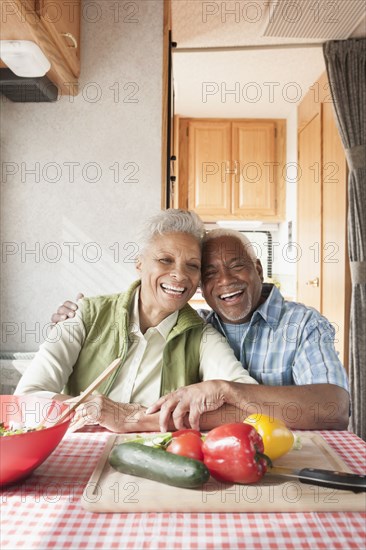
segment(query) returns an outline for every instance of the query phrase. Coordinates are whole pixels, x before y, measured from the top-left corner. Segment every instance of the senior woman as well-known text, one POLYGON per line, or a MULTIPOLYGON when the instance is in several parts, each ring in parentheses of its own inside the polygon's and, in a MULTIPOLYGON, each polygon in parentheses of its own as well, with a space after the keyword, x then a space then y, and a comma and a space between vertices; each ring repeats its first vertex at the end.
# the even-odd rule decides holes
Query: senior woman
MULTIPOLYGON (((161 396, 183 386, 206 380, 220 379, 246 383, 256 383, 238 361, 229 345, 211 325, 205 325, 201 318, 187 303, 196 291, 200 279, 202 238, 204 234, 204 224, 194 212, 171 209, 152 217, 146 226, 136 267, 140 277, 125 293, 83 299, 75 317, 57 325, 46 342, 42 344, 32 363, 18 384, 15 394, 35 393, 62 400, 78 396, 117 356, 122 358, 121 366, 98 388, 98 395, 94 395, 78 408, 74 420, 74 430, 88 423, 97 423, 112 431, 146 431, 159 429, 159 415, 146 415, 144 410, 161 396)), ((208 429, 219 422, 217 417, 207 419, 202 427, 208 429)), ((222 396, 218 395, 217 400, 223 404, 222 396)))

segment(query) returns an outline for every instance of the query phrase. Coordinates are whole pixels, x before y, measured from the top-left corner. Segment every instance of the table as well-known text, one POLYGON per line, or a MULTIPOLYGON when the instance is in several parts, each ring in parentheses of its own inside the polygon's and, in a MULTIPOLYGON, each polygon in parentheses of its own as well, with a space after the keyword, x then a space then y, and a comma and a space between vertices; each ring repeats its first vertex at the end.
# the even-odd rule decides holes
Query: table
MULTIPOLYGON (((115 549, 235 549, 276 550, 289 549, 364 549, 366 545, 366 513, 277 513, 217 514, 163 513, 99 514, 87 512, 81 507, 80 498, 109 435, 107 431, 84 431, 67 435, 51 456, 23 483, 3 490, 1 494, 1 549, 98 549, 108 550, 115 549)), ((319 432, 356 473, 364 473, 366 461, 366 444, 351 432, 319 432)))

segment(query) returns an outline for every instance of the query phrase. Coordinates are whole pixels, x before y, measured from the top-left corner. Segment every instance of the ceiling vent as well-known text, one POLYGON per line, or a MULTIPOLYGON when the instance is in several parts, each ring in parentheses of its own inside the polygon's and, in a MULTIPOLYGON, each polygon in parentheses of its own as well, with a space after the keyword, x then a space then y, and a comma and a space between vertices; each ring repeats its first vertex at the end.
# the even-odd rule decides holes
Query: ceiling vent
POLYGON ((344 0, 340 1, 320 0, 275 0, 269 4, 268 24, 262 36, 266 37, 299 38, 334 40, 348 39, 365 16, 365 0, 344 0))

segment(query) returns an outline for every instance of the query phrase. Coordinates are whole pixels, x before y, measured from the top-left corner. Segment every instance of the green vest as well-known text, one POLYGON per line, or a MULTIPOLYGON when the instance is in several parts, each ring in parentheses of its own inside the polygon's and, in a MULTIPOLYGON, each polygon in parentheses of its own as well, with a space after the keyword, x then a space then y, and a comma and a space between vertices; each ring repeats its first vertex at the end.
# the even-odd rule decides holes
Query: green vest
MULTIPOLYGON (((140 285, 140 281, 136 281, 125 293, 88 298, 84 298, 82 304, 82 313, 86 334, 86 338, 64 391, 67 395, 76 396, 86 389, 112 361, 118 357, 122 358, 122 365, 104 381, 98 388, 98 393, 109 394, 127 355, 129 344, 129 311, 135 290, 140 285)), ((199 382, 200 344, 204 323, 195 310, 187 304, 179 312, 177 322, 169 334, 163 353, 160 395, 164 395, 180 387, 199 382)))

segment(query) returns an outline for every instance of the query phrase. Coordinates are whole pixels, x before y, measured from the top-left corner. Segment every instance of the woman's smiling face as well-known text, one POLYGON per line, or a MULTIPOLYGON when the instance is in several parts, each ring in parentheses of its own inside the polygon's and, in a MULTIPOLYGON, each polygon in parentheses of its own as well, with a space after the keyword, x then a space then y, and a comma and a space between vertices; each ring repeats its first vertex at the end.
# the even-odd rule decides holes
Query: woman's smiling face
POLYGON ((155 309, 159 308, 166 316, 182 308, 195 293, 200 280, 201 270, 201 251, 199 243, 191 234, 174 232, 155 236, 141 255, 137 263, 137 269, 140 273, 141 279, 141 299, 145 307, 155 309))

